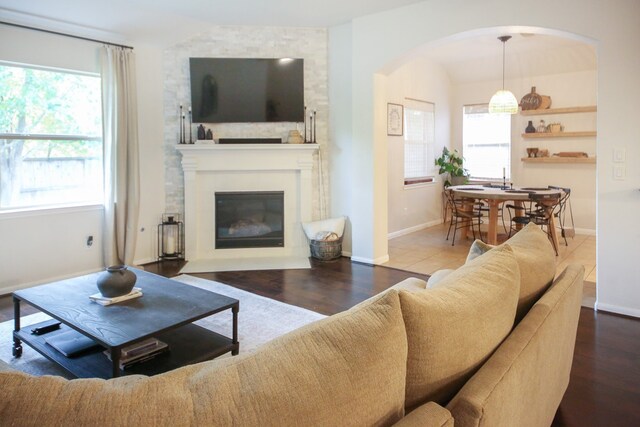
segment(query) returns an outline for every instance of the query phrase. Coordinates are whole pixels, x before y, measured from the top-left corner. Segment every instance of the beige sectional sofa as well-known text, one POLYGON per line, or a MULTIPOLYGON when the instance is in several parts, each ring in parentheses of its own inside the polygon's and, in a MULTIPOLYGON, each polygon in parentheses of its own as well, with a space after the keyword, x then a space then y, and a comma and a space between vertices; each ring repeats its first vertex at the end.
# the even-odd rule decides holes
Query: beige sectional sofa
POLYGON ((88 379, 70 380, 50 376, 36 377, 13 371, 0 372, 0 425, 55 425, 280 426, 388 426, 464 426, 549 426, 568 384, 582 293, 583 268, 572 264, 554 281, 555 255, 545 233, 530 225, 503 245, 492 249, 442 279, 438 286, 428 290, 422 280, 409 279, 347 311, 316 322, 270 342, 250 354, 192 365, 153 377, 133 376, 109 380, 88 379))

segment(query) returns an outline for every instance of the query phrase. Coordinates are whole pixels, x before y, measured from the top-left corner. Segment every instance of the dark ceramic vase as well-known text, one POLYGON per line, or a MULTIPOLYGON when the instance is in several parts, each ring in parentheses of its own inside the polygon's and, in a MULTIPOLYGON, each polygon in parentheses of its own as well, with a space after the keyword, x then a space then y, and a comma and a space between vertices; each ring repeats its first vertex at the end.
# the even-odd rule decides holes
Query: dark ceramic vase
POLYGON ((115 265, 109 267, 97 277, 97 287, 102 295, 107 298, 112 298, 125 295, 131 292, 136 282, 137 278, 135 274, 131 271, 129 271, 126 265, 115 265))
POLYGON ((536 128, 533 126, 532 121, 528 121, 528 125, 525 130, 525 133, 534 133, 536 132, 536 128))

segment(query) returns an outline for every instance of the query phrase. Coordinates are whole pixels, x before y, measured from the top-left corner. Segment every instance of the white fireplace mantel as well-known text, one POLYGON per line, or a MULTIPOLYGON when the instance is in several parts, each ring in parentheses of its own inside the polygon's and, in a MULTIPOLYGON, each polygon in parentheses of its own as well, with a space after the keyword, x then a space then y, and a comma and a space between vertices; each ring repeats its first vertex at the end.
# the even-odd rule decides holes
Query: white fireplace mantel
POLYGON ((182 156, 182 167, 184 174, 184 193, 185 251, 187 260, 207 259, 309 256, 308 245, 301 226, 302 222, 312 221, 312 172, 314 161, 314 155, 318 149, 318 144, 228 144, 196 143, 175 146, 182 156), (273 248, 217 249, 213 248, 214 218, 213 199, 215 191, 266 191, 285 191, 285 243, 283 248, 273 248))

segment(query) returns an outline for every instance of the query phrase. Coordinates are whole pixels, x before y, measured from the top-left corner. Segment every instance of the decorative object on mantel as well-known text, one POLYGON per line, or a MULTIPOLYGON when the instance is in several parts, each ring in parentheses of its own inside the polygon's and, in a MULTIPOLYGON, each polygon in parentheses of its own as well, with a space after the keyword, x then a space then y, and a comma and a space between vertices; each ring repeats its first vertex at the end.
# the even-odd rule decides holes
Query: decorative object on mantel
POLYGON ((213 135, 211 129, 207 129, 206 133, 205 140, 213 140, 213 135))
POLYGON ((288 136, 287 143, 292 144, 300 144, 304 142, 303 138, 299 131, 297 130, 290 130, 288 136))
POLYGON ((304 106, 304 130, 303 143, 316 143, 316 132, 317 114, 316 110, 310 111, 309 115, 307 115, 307 106, 304 106), (309 125, 307 128, 307 116, 309 120, 309 125), (308 127, 308 132, 306 131, 308 127))
POLYGON ((533 86, 530 93, 526 94, 520 101, 520 105, 523 111, 530 110, 535 110, 539 108, 542 102, 542 97, 536 93, 536 88, 537 87, 533 86))
POLYGON ((179 121, 180 119, 179 128, 179 144, 183 144, 185 143, 184 136, 184 119, 183 108, 182 104, 180 104, 179 121))
POLYGON ((531 120, 528 121, 528 125, 525 129, 525 133, 534 133, 536 132, 536 128, 533 125, 531 120))
POLYGON ((516 114, 518 111, 518 103, 513 93, 505 89, 504 80, 505 82, 505 47, 506 43, 512 36, 505 35, 497 38, 502 42, 503 47, 502 74, 502 89, 497 91, 491 98, 488 109, 489 109, 489 113, 504 114, 516 114))
POLYGON ((138 277, 124 265, 114 265, 106 268, 106 270, 100 274, 98 276, 96 284, 102 296, 106 298, 114 298, 129 294, 132 290, 138 277))
POLYGON ((192 136, 192 128, 193 124, 192 117, 192 110, 190 105, 189 110, 189 143, 192 144, 194 143, 192 136))
POLYGON ((158 260, 179 260, 184 259, 184 224, 182 221, 181 215, 177 213, 166 213, 162 215, 162 222, 158 226, 158 260))
POLYGON ((205 140, 206 136, 205 129, 203 125, 201 123, 197 128, 197 140, 205 140))

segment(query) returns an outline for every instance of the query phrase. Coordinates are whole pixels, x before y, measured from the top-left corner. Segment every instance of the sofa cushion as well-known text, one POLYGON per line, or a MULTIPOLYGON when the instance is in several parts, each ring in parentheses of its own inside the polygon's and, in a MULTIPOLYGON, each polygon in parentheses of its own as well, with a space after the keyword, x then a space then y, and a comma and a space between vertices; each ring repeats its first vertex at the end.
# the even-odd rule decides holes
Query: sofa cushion
POLYGON ((152 377, 135 376, 106 380, 67 380, 57 377, 35 377, 20 373, 0 373, 0 419, 18 425, 98 425, 121 426, 141 425, 172 426, 206 425, 277 426, 312 425, 391 425, 404 415, 404 404, 407 344, 397 291, 389 291, 371 299, 346 312, 315 322, 264 345, 253 353, 189 366, 152 377))
POLYGON ((556 269, 556 258, 554 249, 545 232, 537 225, 530 223, 509 239, 506 243, 512 247, 519 265, 521 277, 520 290, 520 295, 516 317, 516 324, 524 317, 531 307, 549 287, 553 281, 556 269))
POLYGON ((508 245, 503 245, 461 267, 443 279, 442 286, 420 292, 399 292, 408 340, 406 404, 410 408, 431 400, 445 405, 482 364, 508 334, 513 326, 519 293, 520 273, 513 251, 508 245))
MULTIPOLYGON (((546 234, 537 225, 530 223, 506 242, 512 247, 520 269, 521 279, 519 300, 515 323, 519 322, 526 314, 534 303, 548 288, 551 284, 555 275, 556 266, 555 261, 555 252, 546 234)), ((489 245, 477 239, 472 245, 467 256, 467 263, 488 252, 496 246, 489 245)), ((451 270, 441 270, 434 273, 427 283, 427 288, 434 288, 450 282, 443 282, 443 278, 450 274, 451 270)))

